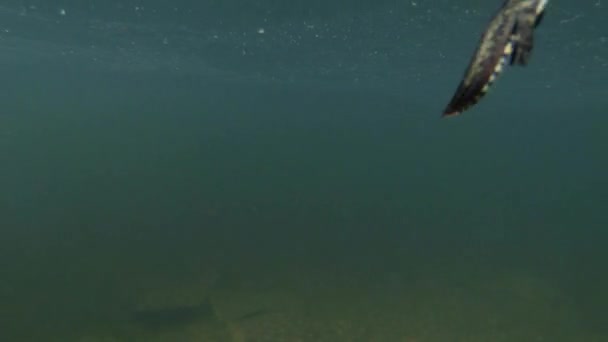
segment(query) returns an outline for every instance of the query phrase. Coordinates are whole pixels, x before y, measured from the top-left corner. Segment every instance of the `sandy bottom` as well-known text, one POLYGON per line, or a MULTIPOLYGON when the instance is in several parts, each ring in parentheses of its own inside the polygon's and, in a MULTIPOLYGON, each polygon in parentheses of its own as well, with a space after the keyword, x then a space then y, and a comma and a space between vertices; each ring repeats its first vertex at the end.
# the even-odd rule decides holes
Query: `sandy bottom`
POLYGON ((306 268, 302 267, 270 272, 218 272, 190 281, 149 281, 134 294, 131 307, 121 307, 123 318, 97 327, 93 326, 63 339, 81 342, 115 342, 119 341, 174 342, 205 341, 255 342, 292 341, 330 342, 349 341, 428 342, 551 341, 608 341, 608 332, 589 326, 576 301, 551 279, 516 271, 505 272, 470 270, 439 265, 430 272, 410 272, 403 270, 392 272, 375 272, 371 270, 342 270, 329 267, 306 268), (144 313, 148 316, 134 316, 130 312, 144 313))

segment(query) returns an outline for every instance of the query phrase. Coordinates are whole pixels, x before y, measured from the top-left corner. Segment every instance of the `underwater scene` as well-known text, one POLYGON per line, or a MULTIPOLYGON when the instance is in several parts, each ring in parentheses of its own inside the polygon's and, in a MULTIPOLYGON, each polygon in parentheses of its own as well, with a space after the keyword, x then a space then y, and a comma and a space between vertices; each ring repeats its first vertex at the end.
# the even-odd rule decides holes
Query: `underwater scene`
POLYGON ((608 342, 608 1, 602 0, 559 1, 525 0, 351 0, 255 0, 0 0, 0 342, 491 342, 608 342))

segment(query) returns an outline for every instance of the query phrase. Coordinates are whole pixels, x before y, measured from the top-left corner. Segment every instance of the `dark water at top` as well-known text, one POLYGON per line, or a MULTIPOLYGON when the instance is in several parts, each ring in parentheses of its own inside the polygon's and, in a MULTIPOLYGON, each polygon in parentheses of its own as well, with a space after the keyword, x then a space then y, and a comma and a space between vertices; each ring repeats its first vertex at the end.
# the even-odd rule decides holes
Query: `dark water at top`
POLYGON ((482 29, 501 1, 235 1, 0 1, 0 341, 608 341, 608 276, 606 272, 608 232, 608 23, 608 1, 553 1, 537 34, 535 53, 528 67, 508 70, 479 105, 452 121, 438 118, 455 88, 482 29))

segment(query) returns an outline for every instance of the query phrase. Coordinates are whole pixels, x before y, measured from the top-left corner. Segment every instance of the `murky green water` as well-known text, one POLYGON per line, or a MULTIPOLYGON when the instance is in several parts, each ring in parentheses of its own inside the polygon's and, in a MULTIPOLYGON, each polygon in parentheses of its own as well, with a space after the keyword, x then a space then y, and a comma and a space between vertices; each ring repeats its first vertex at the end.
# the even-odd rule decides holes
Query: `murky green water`
POLYGON ((508 70, 480 105, 455 120, 438 119, 461 75, 482 27, 500 3, 474 1, 321 3, 171 2, 134 2, 42 3, 0 2, 0 69, 2 73, 0 129, 0 341, 408 341, 608 341, 607 289, 608 189, 605 174, 608 163, 608 80, 607 5, 600 1, 554 2, 537 34, 537 45, 530 67, 508 70))

